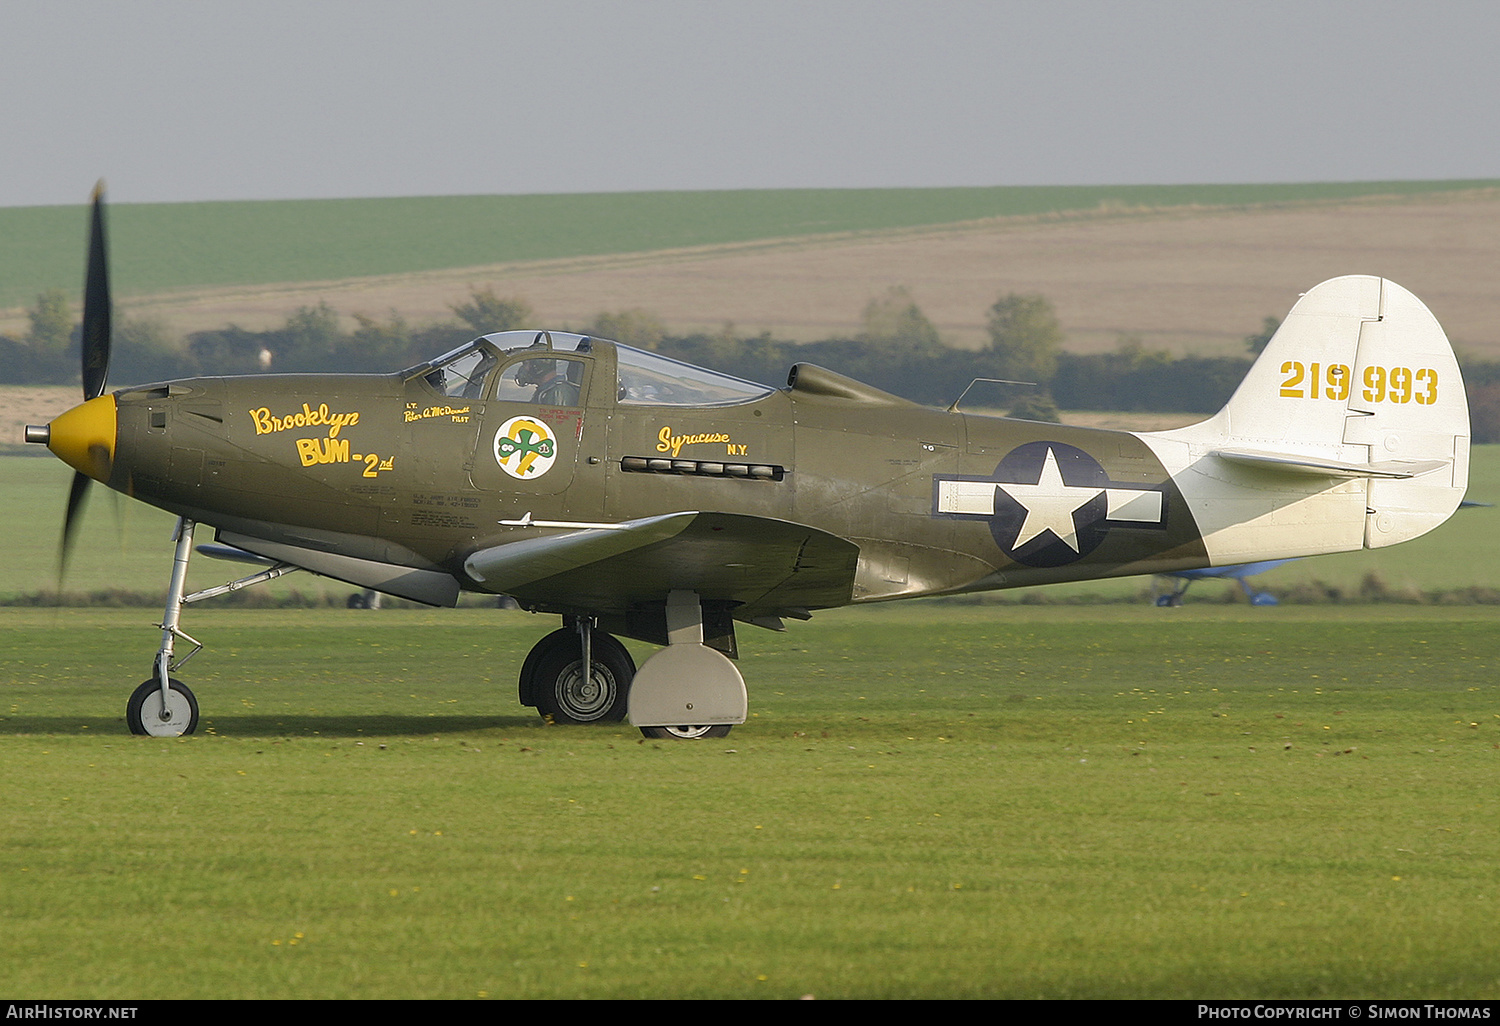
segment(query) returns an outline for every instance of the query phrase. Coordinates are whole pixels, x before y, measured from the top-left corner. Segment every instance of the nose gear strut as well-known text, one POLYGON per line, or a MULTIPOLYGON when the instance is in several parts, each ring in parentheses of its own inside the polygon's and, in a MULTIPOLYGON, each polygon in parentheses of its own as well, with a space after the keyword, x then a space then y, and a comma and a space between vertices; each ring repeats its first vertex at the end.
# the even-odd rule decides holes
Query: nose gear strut
POLYGON ((180 628, 182 609, 188 604, 275 579, 301 568, 285 563, 278 563, 260 572, 226 584, 185 595, 187 569, 192 552, 195 521, 180 517, 175 533, 175 550, 163 619, 157 626, 162 630, 162 640, 154 662, 152 676, 133 693, 127 705, 127 720, 132 733, 153 736, 177 736, 193 733, 198 719, 196 698, 186 686, 171 676, 205 646, 180 628), (179 638, 193 647, 179 658, 175 657, 175 644, 179 638))

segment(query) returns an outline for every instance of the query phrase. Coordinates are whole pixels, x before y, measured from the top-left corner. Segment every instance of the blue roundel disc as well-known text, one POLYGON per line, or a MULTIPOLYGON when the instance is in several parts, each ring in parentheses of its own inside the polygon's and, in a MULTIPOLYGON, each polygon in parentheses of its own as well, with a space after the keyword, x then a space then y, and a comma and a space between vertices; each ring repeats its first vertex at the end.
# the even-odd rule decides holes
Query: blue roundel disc
POLYGON ((1032 567, 1060 567, 1088 555, 1101 544, 1107 533, 1108 497, 1109 476, 1098 462, 1078 448, 1058 442, 1040 441, 1021 445, 1005 456, 996 469, 995 511, 989 525, 996 543, 1009 558, 1032 567))

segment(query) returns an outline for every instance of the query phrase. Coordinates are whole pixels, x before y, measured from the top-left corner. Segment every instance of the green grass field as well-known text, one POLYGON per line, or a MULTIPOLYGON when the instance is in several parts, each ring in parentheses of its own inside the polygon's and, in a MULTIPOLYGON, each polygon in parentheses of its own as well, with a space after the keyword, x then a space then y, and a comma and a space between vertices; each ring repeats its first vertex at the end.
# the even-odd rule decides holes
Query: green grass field
POLYGON ((631 728, 547 728, 515 702, 513 678, 525 650, 551 623, 505 611, 203 611, 191 628, 211 646, 184 671, 204 707, 200 734, 172 741, 127 737, 122 708, 155 642, 138 610, 0 610, 0 922, 0 991, 17 998, 937 997, 1500 998, 1500 684, 1500 609, 1391 607, 1254 609, 1219 606, 980 609, 911 604, 822 614, 782 635, 746 631, 741 641, 754 718, 723 741, 645 743, 631 728))
MULTIPOLYGON (((457 197, 113 205, 110 215, 116 299, 174 289, 321 280, 466 267, 510 261, 611 254, 808 235, 934 225, 999 216, 1040 215, 1118 208, 1276 204, 1494 187, 1487 181, 1377 182, 1268 185, 1030 187, 864 190, 796 190, 457 197)), ((87 216, 80 207, 0 208, 0 309, 30 305, 44 289, 59 288, 74 296, 82 274, 87 216)), ((80 201, 87 198, 89 183, 80 183, 80 201)))

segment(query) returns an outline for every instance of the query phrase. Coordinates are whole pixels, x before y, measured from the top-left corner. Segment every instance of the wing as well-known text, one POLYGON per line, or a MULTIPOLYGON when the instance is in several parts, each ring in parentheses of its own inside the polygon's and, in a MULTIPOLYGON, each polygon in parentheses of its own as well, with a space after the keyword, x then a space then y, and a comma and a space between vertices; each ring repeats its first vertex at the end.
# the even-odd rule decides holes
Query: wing
POLYGON ((526 603, 552 608, 618 613, 648 602, 659 602, 673 589, 694 590, 705 600, 739 603, 735 616, 774 615, 779 611, 841 606, 850 602, 859 550, 852 542, 807 526, 769 518, 721 513, 687 511, 539 536, 476 551, 465 561, 465 571, 488 591, 512 595, 526 603))
POLYGON ((275 562, 286 563, 314 573, 385 593, 437 606, 454 607, 459 593, 459 582, 449 573, 376 561, 218 530, 215 538, 225 546, 275 562))

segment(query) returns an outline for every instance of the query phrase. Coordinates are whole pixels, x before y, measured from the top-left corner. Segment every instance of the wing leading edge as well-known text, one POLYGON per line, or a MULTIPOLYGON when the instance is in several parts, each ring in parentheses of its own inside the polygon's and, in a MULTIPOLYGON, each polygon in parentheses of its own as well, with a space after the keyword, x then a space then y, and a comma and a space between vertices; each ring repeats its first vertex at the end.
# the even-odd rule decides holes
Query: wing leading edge
POLYGON ((609 525, 554 533, 479 550, 467 557, 463 569, 487 591, 535 601, 548 607, 620 613, 634 606, 659 601, 673 589, 696 591, 703 600, 737 603, 736 618, 776 614, 780 611, 840 606, 850 602, 859 550, 854 543, 808 526, 770 518, 725 513, 686 511, 609 525))

